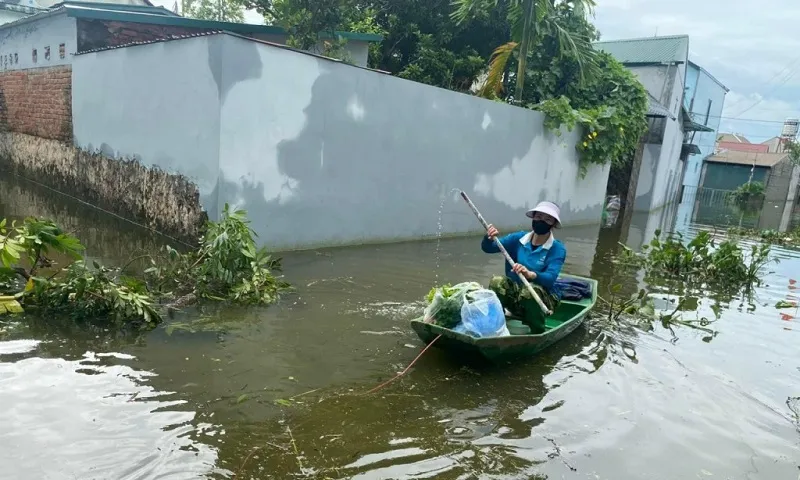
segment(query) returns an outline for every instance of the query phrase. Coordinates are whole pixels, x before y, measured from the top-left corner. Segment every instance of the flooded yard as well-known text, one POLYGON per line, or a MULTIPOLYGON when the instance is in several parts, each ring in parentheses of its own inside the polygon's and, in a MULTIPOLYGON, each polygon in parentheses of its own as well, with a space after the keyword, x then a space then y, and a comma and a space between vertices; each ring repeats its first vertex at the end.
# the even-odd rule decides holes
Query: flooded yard
MULTIPOLYGON (((773 246, 772 255, 781 261, 770 265, 752 306, 733 300, 713 326, 716 336, 691 328, 611 326, 597 316, 565 340, 535 359, 496 367, 476 366, 431 348, 405 378, 371 396, 362 394, 402 369, 420 352, 421 344, 407 323, 423 310, 422 299, 435 282, 485 281, 503 268, 502 257, 482 254, 479 237, 301 252, 283 255, 286 277, 298 290, 267 309, 200 308, 177 314, 154 331, 134 338, 77 328, 55 329, 40 321, 22 324, 0 323, 0 407, 5 413, 0 438, 1 478, 94 479, 288 479, 628 479, 796 479, 800 473, 800 430, 794 397, 800 396, 800 331, 797 309, 775 309, 775 303, 797 293, 800 253, 773 246)), ((89 256, 120 265, 136 253, 169 241, 126 222, 6 175, 0 181, 0 217, 48 216, 85 241, 89 256)), ((598 278, 603 293, 614 282, 636 289, 639 277, 619 278, 608 259, 621 241, 638 250, 659 228, 695 232, 680 209, 635 217, 629 233, 592 226, 556 231, 569 250, 564 272, 598 278)))

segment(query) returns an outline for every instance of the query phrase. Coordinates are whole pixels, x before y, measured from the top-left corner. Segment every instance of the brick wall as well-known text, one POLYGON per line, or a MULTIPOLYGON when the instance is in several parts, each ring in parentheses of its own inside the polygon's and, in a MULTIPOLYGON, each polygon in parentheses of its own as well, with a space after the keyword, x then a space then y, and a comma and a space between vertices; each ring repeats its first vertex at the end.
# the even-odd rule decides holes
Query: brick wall
POLYGON ((124 45, 136 42, 149 42, 202 33, 211 31, 211 29, 203 29, 125 22, 79 19, 77 24, 78 38, 78 52, 84 52, 90 50, 124 45))
POLYGON ((71 80, 71 66, 66 66, 12 71, 0 73, 0 130, 23 133, 43 138, 67 141, 72 141, 71 80))

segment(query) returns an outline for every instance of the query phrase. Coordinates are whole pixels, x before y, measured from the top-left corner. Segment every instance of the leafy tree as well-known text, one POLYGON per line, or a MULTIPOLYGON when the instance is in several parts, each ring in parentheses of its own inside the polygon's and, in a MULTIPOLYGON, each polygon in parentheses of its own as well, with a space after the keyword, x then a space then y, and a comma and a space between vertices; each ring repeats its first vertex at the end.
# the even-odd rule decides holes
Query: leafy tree
POLYGON ((354 0, 238 0, 245 8, 253 9, 263 16, 267 24, 280 26, 286 29, 290 35, 288 45, 296 48, 308 50, 316 46, 322 36, 335 38, 335 31, 350 21, 354 6, 354 0))
POLYGON ((376 13, 375 22, 383 31, 384 39, 373 56, 372 65, 376 68, 394 73, 401 77, 437 86, 462 91, 468 90, 478 77, 491 55, 494 45, 507 40, 510 30, 506 17, 500 12, 489 12, 485 15, 462 23, 456 23, 452 17, 453 8, 450 0, 371 0, 369 8, 376 13))
POLYGON ((241 4, 236 0, 181 0, 181 12, 183 16, 200 19, 227 22, 244 23, 244 10, 241 4))
POLYGON ((520 103, 524 93, 525 82, 528 71, 527 63, 530 54, 541 49, 543 45, 543 39, 550 38, 558 49, 555 53, 558 57, 569 56, 576 62, 581 78, 589 70, 596 71, 595 54, 591 44, 592 37, 581 31, 571 28, 570 21, 577 19, 585 19, 595 5, 594 0, 571 0, 567 1, 547 0, 454 0, 457 8, 453 13, 453 18, 460 24, 471 19, 484 17, 495 11, 505 12, 511 28, 511 41, 500 46, 495 50, 486 86, 482 92, 486 97, 489 92, 498 93, 510 58, 514 52, 518 52, 515 95, 516 103, 520 103))

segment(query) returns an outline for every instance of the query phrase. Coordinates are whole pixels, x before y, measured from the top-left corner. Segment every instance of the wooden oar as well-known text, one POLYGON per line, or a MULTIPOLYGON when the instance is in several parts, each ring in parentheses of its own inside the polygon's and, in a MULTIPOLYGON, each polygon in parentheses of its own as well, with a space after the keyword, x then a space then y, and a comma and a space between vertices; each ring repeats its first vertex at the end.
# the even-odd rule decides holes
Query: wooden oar
MULTIPOLYGON (((546 306, 533 288, 526 277, 518 273, 518 276, 526 288, 536 301, 539 306, 546 315, 550 315, 552 313, 546 306)), ((475 215, 484 228, 488 231, 489 225, 469 198, 465 192, 461 191, 460 193, 475 215)), ((512 267, 515 263, 508 253, 507 251, 498 238, 495 237, 494 240, 506 260, 512 267)))

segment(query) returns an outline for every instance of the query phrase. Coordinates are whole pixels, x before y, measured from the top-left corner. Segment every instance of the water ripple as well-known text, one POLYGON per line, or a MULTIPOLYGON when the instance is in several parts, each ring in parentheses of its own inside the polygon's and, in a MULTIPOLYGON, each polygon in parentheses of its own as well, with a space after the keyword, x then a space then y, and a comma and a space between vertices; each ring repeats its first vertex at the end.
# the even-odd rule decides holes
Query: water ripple
MULTIPOLYGON (((69 361, 63 359, 31 357, 11 363, 0 363, 0 407, 4 412, 4 420, 0 438, 2 463, 13 478, 84 479, 198 479, 213 471, 217 455, 214 448, 192 441, 194 412, 174 409, 181 401, 163 399, 164 394, 146 386, 146 380, 152 373, 136 370, 124 365, 108 364, 115 356, 100 357, 90 353, 83 360, 69 361)), ((0 352, 18 350, 22 344, 18 342, 0 342, 0 352)))

